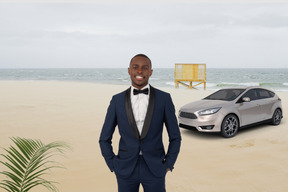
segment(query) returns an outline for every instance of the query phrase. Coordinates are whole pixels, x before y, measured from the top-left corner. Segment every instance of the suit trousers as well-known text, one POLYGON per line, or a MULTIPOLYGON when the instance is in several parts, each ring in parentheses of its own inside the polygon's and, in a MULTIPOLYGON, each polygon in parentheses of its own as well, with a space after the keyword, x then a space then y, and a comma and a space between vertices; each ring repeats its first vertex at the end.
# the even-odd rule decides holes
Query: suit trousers
POLYGON ((144 159, 142 155, 139 155, 139 157, 136 165, 131 175, 127 178, 123 178, 119 176, 116 175, 117 179, 118 187, 118 192, 139 192, 140 183, 141 184, 144 190, 144 192, 165 192, 165 176, 163 177, 157 177, 151 172, 144 159))

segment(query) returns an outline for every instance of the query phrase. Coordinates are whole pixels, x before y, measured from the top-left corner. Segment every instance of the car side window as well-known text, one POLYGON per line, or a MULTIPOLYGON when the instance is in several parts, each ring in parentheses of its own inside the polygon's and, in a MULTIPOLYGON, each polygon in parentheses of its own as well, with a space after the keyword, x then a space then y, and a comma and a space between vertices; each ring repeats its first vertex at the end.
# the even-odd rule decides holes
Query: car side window
POLYGON ((251 98, 250 99, 250 101, 257 100, 258 98, 257 93, 255 89, 252 89, 250 90, 243 95, 242 98, 247 97, 251 98))
POLYGON ((275 96, 275 93, 271 91, 268 91, 271 97, 271 98, 275 96))
POLYGON ((258 94, 260 99, 272 98, 271 97, 271 93, 270 95, 269 91, 262 89, 257 89, 258 94))

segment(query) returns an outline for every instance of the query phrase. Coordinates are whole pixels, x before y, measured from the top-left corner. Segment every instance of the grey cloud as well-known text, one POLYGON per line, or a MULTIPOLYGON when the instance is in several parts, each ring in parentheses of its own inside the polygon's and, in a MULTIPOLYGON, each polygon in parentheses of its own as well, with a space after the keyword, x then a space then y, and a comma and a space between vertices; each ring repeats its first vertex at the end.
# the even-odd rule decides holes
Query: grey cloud
POLYGON ((40 67, 95 67, 110 66, 114 67, 121 66, 130 56, 139 52, 144 52, 150 55, 163 68, 168 63, 172 64, 178 61, 193 62, 209 62, 215 67, 219 67, 219 63, 224 67, 229 65, 231 61, 241 65, 248 60, 255 61, 252 65, 271 65, 265 61, 278 60, 278 66, 282 66, 288 60, 282 50, 288 50, 287 27, 287 14, 288 4, 263 4, 195 3, 125 3, 121 4, 117 3, 65 4, 17 4, 0 4, 0 67, 20 66, 29 67, 35 66, 40 67), (118 55, 112 58, 111 55, 118 55))

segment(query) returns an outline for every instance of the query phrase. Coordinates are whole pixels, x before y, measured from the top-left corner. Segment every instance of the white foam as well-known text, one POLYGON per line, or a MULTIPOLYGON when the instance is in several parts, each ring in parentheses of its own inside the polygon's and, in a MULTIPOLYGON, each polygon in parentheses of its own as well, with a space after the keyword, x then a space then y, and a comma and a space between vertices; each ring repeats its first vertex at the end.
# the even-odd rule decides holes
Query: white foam
POLYGON ((164 84, 168 85, 175 86, 175 82, 167 82, 164 84))

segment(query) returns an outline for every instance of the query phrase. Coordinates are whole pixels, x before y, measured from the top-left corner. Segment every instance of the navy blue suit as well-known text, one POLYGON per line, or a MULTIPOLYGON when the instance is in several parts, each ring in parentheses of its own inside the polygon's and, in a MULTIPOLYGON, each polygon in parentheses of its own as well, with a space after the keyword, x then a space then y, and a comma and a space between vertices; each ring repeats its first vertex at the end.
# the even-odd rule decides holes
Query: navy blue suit
POLYGON ((130 97, 131 88, 116 95, 114 95, 109 105, 99 141, 102 154, 110 170, 115 172, 116 175, 123 178, 128 177, 133 171, 139 157, 139 153, 141 149, 143 158, 152 173, 157 177, 164 177, 168 168, 172 170, 180 149, 181 138, 174 107, 170 94, 161 91, 150 86, 150 92, 148 108, 143 127, 142 133, 140 135, 133 115, 130 97), (119 149, 117 155, 113 152, 111 139, 117 125, 120 136, 119 149), (163 125, 165 124, 169 137, 169 144, 167 153, 166 154, 162 140, 163 125))

